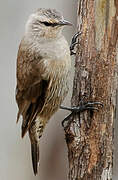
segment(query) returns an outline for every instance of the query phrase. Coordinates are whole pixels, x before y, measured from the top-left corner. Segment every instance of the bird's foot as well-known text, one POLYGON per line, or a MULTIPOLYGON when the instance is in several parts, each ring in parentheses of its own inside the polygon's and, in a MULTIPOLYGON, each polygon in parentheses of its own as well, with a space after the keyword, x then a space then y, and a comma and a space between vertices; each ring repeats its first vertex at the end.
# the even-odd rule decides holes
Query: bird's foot
POLYGON ((95 106, 97 105, 98 106, 104 107, 102 106, 104 105, 100 102, 88 102, 86 103, 81 103, 80 106, 76 107, 70 107, 60 106, 60 109, 62 109, 66 110, 71 111, 71 115, 70 113, 62 122, 62 126, 64 127, 64 123, 67 121, 69 121, 70 119, 71 122, 70 118, 72 115, 76 113, 76 114, 87 110, 94 111, 99 111, 99 108, 95 106))
POLYGON ((78 42, 80 41, 77 41, 78 36, 81 35, 81 32, 76 32, 78 33, 74 34, 74 37, 73 35, 70 47, 70 55, 75 55, 76 54, 74 50, 75 46, 80 43, 78 42))

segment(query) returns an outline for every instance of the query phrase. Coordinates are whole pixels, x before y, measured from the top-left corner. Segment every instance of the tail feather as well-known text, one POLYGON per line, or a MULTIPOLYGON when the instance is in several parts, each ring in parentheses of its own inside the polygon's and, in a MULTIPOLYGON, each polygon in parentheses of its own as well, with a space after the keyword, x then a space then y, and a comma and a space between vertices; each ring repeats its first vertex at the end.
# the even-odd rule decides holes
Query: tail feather
POLYGON ((37 175, 38 171, 39 159, 39 146, 37 142, 34 143, 33 144, 32 142, 31 147, 32 161, 33 169, 35 175, 37 175))
POLYGON ((35 176, 38 172, 39 158, 39 149, 40 139, 42 135, 44 129, 44 125, 41 119, 39 120, 40 119, 35 119, 37 120, 33 121, 29 129, 29 135, 31 143, 31 147, 32 161, 33 169, 35 176))

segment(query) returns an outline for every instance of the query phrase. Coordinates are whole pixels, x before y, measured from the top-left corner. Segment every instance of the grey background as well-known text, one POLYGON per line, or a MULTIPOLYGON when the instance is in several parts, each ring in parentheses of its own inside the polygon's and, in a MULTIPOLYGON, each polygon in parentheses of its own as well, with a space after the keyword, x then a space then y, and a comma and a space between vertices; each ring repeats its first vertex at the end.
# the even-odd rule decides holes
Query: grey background
MULTIPOLYGON (((17 126, 15 122, 16 120, 17 108, 15 100, 16 72, 15 70, 16 66, 16 60, 18 47, 21 39, 23 35, 25 24, 29 15, 35 10, 40 7, 55 8, 63 13, 64 17, 68 20, 75 24, 76 22, 76 14, 77 0, 33 0, 23 0, 19 1, 13 0, 1 0, 0 9, 0 86, 0 123, 0 180, 35 180, 47 180, 66 180, 68 171, 67 152, 63 128, 61 126, 61 122, 67 113, 60 110, 53 116, 52 120, 48 123, 41 141, 40 152, 40 163, 39 174, 36 178, 33 174, 31 161, 30 150, 30 145, 28 135, 22 141, 21 136, 21 121, 17 126)), ((65 28, 64 33, 69 43, 72 35, 75 33, 76 29, 77 28, 65 28)), ((72 88, 73 70, 70 76, 70 91, 65 103, 69 105, 72 88)), ((117 175, 118 153, 116 150, 115 152, 115 157, 114 180, 117 175)), ((118 138, 116 137, 116 143, 118 146, 118 138)), ((72 60, 72 64, 74 64, 73 59, 72 60)))
MULTIPOLYGON (((1 1, 0 8, 0 86, 0 118, 0 158, 0 180, 31 180, 35 179, 46 180, 62 180, 67 179, 67 170, 68 166, 67 159, 67 152, 63 128, 61 126, 61 122, 65 116, 69 112, 64 112, 60 110, 54 116, 46 128, 43 136, 41 141, 40 152, 40 163, 39 174, 36 178, 33 174, 31 161, 30 150, 30 145, 28 136, 26 135, 22 141, 21 134, 21 120, 16 126, 16 122, 17 106, 15 100, 16 73, 16 60, 18 48, 19 44, 24 32, 25 24, 27 20, 29 15, 39 7, 51 8, 55 8, 60 11, 64 15, 65 19, 75 23, 76 12, 75 11, 77 1, 67 0, 39 0, 23 0, 19 1, 13 0, 5 0, 1 1)), ((69 43, 71 39, 72 34, 74 34, 75 28, 69 27, 70 28, 65 28, 64 32, 66 37, 69 43)), ((69 103, 69 95, 67 98, 69 103)), ((72 80, 69 85, 71 86, 72 80)))

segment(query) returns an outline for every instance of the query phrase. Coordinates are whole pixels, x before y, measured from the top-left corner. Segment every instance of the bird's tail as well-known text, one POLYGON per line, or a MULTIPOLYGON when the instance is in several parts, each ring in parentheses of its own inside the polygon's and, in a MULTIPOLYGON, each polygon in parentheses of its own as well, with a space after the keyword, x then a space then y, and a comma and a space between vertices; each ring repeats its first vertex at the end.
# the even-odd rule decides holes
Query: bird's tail
POLYGON ((31 143, 31 147, 32 163, 33 169, 35 176, 38 172, 39 158, 39 149, 40 139, 43 133, 43 132, 45 125, 42 120, 37 118, 36 120, 32 122, 31 127, 29 129, 29 135, 31 143))
POLYGON ((35 143, 31 143, 31 149, 32 161, 33 169, 35 176, 38 172, 39 160, 39 146, 38 142, 33 142, 35 143))

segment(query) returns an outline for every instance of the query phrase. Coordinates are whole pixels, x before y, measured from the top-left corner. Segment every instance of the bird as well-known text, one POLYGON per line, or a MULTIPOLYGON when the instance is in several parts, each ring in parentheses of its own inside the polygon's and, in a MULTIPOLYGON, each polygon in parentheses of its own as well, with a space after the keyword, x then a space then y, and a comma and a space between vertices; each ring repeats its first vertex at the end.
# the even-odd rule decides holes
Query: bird
POLYGON ((63 17, 61 13, 54 9, 39 8, 39 9, 32 13, 29 18, 26 24, 24 34, 19 46, 17 57, 16 74, 17 83, 16 88, 16 101, 18 106, 17 123, 21 115, 22 119, 21 135, 23 139, 24 135, 28 132, 31 145, 31 149, 32 163, 34 175, 37 175, 38 171, 39 161, 39 153, 40 139, 43 133, 45 127, 48 122, 55 112, 57 111, 64 100, 69 90, 69 76, 71 69, 71 59, 69 46, 67 41, 63 35, 62 30, 64 26, 68 26, 73 25, 68 21, 66 21, 63 17))

